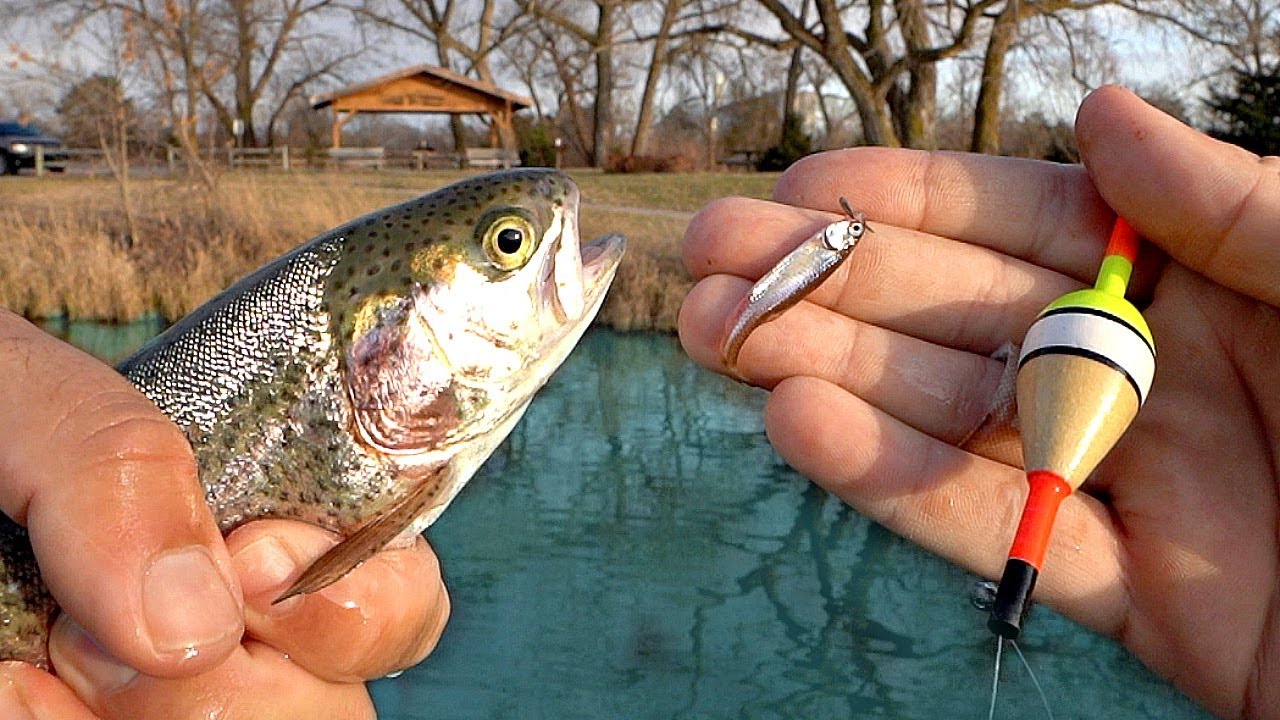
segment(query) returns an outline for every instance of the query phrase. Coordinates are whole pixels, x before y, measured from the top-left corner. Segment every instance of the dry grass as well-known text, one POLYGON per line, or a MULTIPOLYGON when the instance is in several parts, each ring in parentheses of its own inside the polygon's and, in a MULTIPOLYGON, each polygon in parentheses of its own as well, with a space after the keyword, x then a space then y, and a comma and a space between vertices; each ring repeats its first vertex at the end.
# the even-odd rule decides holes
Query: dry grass
MULTIPOLYGON (((260 174, 227 174, 214 196, 166 179, 135 180, 134 194, 138 236, 129 240, 116 187, 110 180, 83 178, 2 178, 0 184, 0 304, 33 318, 55 316, 124 322, 156 311, 170 320, 186 314, 240 276, 308 238, 352 218, 455 180, 462 173, 260 174)), ((706 201, 724 194, 767 196, 774 177, 754 175, 617 176, 574 172, 583 189, 582 228, 588 238, 614 230, 628 236, 630 248, 599 321, 621 330, 674 330, 679 304, 692 284, 679 261, 679 244, 688 216, 671 210, 692 211, 706 201), (655 208, 657 214, 623 208, 655 208)))

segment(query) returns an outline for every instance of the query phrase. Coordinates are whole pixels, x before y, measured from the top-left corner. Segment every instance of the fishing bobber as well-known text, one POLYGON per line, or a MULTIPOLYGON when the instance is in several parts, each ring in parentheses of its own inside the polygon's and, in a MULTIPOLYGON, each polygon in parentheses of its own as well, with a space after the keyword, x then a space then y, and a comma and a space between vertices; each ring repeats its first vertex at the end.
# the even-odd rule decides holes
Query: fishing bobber
POLYGON ((1124 220, 1117 220, 1094 288, 1068 293, 1045 308, 1027 332, 1021 352, 1016 383, 1017 403, 1029 492, 988 621, 991 632, 1012 640, 1019 636, 1049 541, 1053 522, 1062 501, 1085 481, 1128 428, 1146 398, 1155 372, 1155 347, 1150 331, 1140 312, 1124 298, 1137 250, 1137 236, 1124 220))

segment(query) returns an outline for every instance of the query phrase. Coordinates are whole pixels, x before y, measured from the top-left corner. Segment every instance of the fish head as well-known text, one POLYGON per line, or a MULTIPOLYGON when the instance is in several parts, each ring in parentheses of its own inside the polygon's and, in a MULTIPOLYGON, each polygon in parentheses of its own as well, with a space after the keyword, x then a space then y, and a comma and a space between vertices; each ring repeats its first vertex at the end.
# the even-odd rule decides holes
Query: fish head
MULTIPOLYGON (((346 250, 331 275, 329 308, 355 424, 364 441, 382 453, 416 454, 446 451, 487 435, 505 435, 536 392, 566 358, 600 308, 626 244, 620 235, 609 235, 582 246, 578 236, 579 191, 570 177, 551 169, 522 169, 472 178, 352 223, 345 235, 346 250)), ((482 443, 485 457, 502 437, 482 443)))
POLYGON ((867 226, 862 216, 859 214, 852 217, 831 223, 824 228, 821 232, 822 243, 828 250, 839 253, 846 253, 851 251, 869 228, 867 226))
POLYGON ((622 256, 625 240, 614 234, 581 246, 578 235, 578 188, 566 175, 550 169, 525 169, 474 177, 349 223, 325 237, 341 242, 341 251, 326 277, 322 318, 328 325, 329 348, 318 383, 339 398, 339 417, 326 416, 359 459, 350 476, 333 482, 359 488, 351 503, 359 508, 347 538, 309 566, 280 599, 317 590, 340 578, 400 534, 420 532, 437 519, 476 470, 512 430, 537 391, 566 358, 599 310, 622 256))

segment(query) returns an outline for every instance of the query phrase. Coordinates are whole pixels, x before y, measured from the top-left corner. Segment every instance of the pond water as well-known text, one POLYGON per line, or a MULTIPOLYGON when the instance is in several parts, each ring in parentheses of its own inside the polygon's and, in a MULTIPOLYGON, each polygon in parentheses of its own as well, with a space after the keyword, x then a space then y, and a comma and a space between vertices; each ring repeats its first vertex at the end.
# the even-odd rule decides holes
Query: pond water
MULTIPOLYGON (((387 719, 593 718, 986 718, 995 644, 968 598, 974 577, 898 538, 814 487, 783 463, 766 442, 761 417, 764 394, 703 371, 682 355, 675 337, 594 330, 542 393, 514 432, 427 535, 441 557, 455 610, 440 646, 423 664, 372 686, 380 717, 387 719)), ((1055 718, 1209 718, 1113 643, 1037 607, 1022 647, 1042 682, 1055 718)), ((1047 717, 1024 670, 1007 654, 996 718, 1032 719, 1047 717)), ((106 348, 114 358, 130 349, 106 348)))

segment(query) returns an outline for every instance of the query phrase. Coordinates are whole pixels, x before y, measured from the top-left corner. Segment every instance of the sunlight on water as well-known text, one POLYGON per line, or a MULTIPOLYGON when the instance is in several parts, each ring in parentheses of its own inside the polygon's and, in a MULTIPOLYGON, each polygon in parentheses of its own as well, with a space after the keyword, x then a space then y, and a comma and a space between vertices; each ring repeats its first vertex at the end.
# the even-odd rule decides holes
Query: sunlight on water
MULTIPOLYGON (((453 604, 452 620, 434 656, 399 677, 372 684, 382 720, 529 718, 699 718, 979 718, 987 711, 994 649, 983 615, 968 601, 974 578, 900 540, 809 485, 771 452, 760 421, 764 395, 704 371, 685 358, 673 336, 593 331, 533 404, 524 421, 428 534, 442 561, 453 604)), ((1208 718, 1112 644, 1039 607, 1021 646, 1036 669, 1056 718, 1208 718)), ((1005 674, 996 718, 1043 718, 1043 706, 1025 673, 1005 674)))

